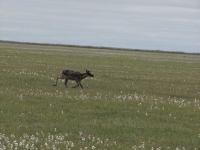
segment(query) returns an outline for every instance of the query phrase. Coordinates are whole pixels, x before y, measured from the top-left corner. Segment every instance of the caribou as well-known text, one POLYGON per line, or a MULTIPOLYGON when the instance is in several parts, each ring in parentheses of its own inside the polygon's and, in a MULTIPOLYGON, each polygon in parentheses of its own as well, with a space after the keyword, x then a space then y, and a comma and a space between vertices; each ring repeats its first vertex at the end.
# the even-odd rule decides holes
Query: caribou
POLYGON ((79 86, 80 85, 83 90, 83 87, 81 83, 81 79, 82 80, 87 77, 90 76, 90 77, 94 77, 94 75, 90 73, 90 71, 86 69, 85 68, 86 72, 87 73, 82 73, 70 70, 63 70, 61 73, 60 77, 57 77, 56 82, 53 86, 56 86, 58 81, 58 79, 65 79, 65 82, 64 83, 67 88, 67 84, 68 80, 72 80, 76 81, 77 85, 71 88, 75 88, 79 86))

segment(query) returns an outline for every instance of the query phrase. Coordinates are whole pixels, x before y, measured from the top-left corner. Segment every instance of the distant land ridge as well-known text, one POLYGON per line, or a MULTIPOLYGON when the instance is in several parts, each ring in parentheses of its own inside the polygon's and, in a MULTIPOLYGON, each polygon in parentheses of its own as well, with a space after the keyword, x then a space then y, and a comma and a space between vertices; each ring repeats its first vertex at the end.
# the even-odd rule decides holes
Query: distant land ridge
POLYGON ((172 51, 156 50, 139 49, 127 48, 110 47, 98 46, 76 45, 65 44, 61 44, 57 43, 59 44, 47 43, 42 43, 26 42, 12 41, 4 40, 0 40, 0 43, 10 43, 21 44, 34 45, 49 46, 55 46, 68 47, 72 47, 87 48, 103 49, 115 50, 128 51, 137 51, 152 52, 167 53, 183 54, 191 54, 200 55, 200 53, 190 53, 186 52, 172 51))

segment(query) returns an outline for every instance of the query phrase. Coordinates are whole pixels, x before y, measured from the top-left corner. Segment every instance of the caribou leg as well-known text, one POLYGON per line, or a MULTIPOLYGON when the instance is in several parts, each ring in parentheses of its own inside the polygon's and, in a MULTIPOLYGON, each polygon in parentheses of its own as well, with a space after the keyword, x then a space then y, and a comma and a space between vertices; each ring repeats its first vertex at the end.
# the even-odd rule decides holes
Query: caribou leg
POLYGON ((75 88, 79 86, 80 85, 83 90, 83 87, 80 81, 76 81, 77 83, 77 85, 71 88, 75 88))
POLYGON ((57 86, 57 83, 59 78, 57 76, 56 83, 52 86, 57 86))
POLYGON ((83 89, 83 87, 80 81, 79 82, 79 83, 82 89, 83 89))
POLYGON ((67 85, 68 79, 66 77, 65 83, 64 83, 67 88, 67 85))
POLYGON ((56 82, 53 86, 56 86, 58 81, 58 79, 64 79, 64 75, 63 74, 59 77, 57 77, 56 82))
POLYGON ((71 88, 75 88, 79 86, 79 82, 77 81, 76 80, 77 85, 71 88))

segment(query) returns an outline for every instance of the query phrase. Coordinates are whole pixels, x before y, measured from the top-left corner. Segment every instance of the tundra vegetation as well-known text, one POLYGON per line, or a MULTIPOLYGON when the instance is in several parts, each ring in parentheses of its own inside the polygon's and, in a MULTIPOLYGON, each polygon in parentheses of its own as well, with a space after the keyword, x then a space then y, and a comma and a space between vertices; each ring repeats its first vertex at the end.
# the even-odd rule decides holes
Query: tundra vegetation
POLYGON ((194 150, 200 149, 200 54, 193 54, 145 51, 116 49, 85 47, 78 47, 59 45, 45 45, 21 43, 12 43, 0 42, 0 49, 0 149, 18 149, 22 150, 29 149, 43 149, 91 150, 100 149, 115 150, 119 149, 130 150, 142 149, 151 150, 167 149, 176 150, 194 150), (94 74, 93 78, 85 78, 82 82, 84 89, 80 87, 74 88, 69 88, 76 85, 75 81, 68 82, 68 89, 64 85, 65 80, 59 80, 58 86, 52 86, 55 82, 55 77, 59 76, 60 71, 67 69, 81 72, 85 72, 85 68, 89 69, 94 74))

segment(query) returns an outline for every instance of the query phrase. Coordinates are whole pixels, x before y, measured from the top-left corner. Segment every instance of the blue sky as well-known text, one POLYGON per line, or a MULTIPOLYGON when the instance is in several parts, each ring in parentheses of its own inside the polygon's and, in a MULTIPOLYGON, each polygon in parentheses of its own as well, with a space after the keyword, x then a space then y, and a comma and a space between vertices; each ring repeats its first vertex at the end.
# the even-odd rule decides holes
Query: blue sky
POLYGON ((98 46, 139 49, 172 51, 191 52, 200 53, 200 0, 1 0, 0 5, 0 40, 7 40, 25 42, 49 43, 62 44, 98 46))

